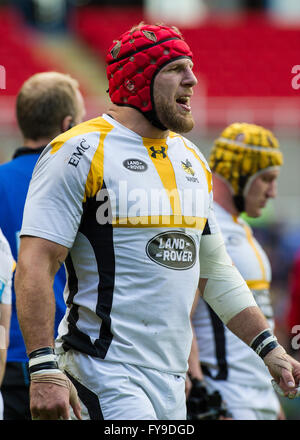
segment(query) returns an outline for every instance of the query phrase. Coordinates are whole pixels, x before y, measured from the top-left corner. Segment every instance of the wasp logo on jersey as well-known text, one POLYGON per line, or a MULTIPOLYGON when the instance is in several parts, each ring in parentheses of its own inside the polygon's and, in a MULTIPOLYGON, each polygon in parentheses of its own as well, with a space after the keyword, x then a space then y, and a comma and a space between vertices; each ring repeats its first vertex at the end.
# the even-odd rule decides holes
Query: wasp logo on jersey
POLYGON ((192 166, 191 161, 190 163, 188 159, 185 160, 187 161, 181 161, 182 166, 185 172, 187 172, 187 173, 192 175, 193 177, 195 174, 195 173, 193 169, 192 170, 192 166))
POLYGON ((181 161, 182 167, 186 173, 190 175, 191 176, 186 176, 186 179, 191 182, 195 183, 195 182, 199 183, 199 181, 197 177, 195 177, 195 173, 193 169, 192 170, 192 165, 190 161, 187 158, 186 161, 181 161))
POLYGON ((163 146, 160 147, 160 151, 159 149, 155 149, 155 147, 153 146, 151 146, 150 149, 152 152, 151 157, 156 158, 157 158, 158 155, 161 155, 162 158, 166 158, 167 156, 165 152, 166 148, 163 146))
POLYGON ((149 258, 156 263, 167 268, 177 270, 184 270, 192 268, 196 261, 196 245, 194 239, 187 234, 177 231, 173 231, 171 232, 164 232, 157 235, 148 242, 146 246, 146 252, 149 258))

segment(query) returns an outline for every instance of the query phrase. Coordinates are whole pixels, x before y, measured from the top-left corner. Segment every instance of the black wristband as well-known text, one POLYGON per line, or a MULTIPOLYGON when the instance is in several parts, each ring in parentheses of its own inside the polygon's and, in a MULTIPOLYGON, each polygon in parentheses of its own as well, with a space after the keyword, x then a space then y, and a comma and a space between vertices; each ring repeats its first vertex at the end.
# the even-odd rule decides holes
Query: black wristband
POLYGON ((55 353, 53 348, 51 347, 42 347, 44 348, 40 348, 33 351, 28 355, 29 359, 31 359, 45 355, 53 354, 54 355, 55 353))
POLYGON ((250 343, 250 347, 263 359, 268 353, 279 345, 276 338, 270 329, 267 329, 263 331, 250 343))
POLYGON ((58 364, 56 361, 52 361, 50 362, 46 362, 42 363, 29 367, 29 373, 31 374, 38 371, 46 369, 59 369, 58 364))
POLYGON ((268 353, 279 345, 277 341, 271 341, 260 351, 259 356, 263 359, 268 353))
POLYGON ((48 370, 59 369, 56 355, 54 349, 51 347, 45 347, 32 351, 29 355, 29 373, 31 374, 43 370, 48 370))
POLYGON ((268 329, 266 329, 266 330, 259 334, 251 343, 250 347, 255 351, 262 342, 267 338, 272 336, 273 335, 271 331, 268 329))

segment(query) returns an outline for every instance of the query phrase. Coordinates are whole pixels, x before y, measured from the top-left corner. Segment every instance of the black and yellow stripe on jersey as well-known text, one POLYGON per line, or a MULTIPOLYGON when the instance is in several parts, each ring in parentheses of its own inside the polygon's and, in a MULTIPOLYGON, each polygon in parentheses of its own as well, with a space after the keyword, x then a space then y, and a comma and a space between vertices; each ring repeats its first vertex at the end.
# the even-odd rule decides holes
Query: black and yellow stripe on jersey
POLYGON ((211 174, 203 156, 193 144, 181 136, 171 132, 167 139, 153 139, 143 138, 106 115, 75 127, 56 138, 41 156, 34 173, 25 210, 22 233, 52 240, 69 248, 66 264, 68 279, 66 294, 68 310, 60 326, 58 346, 66 350, 72 348, 103 359, 126 362, 172 372, 185 371, 188 347, 186 341, 192 337, 189 322, 189 316, 200 273, 198 253, 203 230, 208 221, 212 233, 217 229, 212 210, 211 174))
MULTIPOLYGON (((157 139, 141 138, 143 146, 147 149, 150 158, 159 176, 163 187, 166 191, 171 205, 171 213, 168 215, 157 215, 140 216, 139 220, 128 217, 127 219, 116 216, 111 220, 114 227, 159 227, 163 226, 168 227, 179 227, 183 225, 187 227, 194 227, 198 229, 203 229, 206 221, 205 217, 187 216, 183 215, 173 165, 168 155, 168 146, 167 139, 157 139)), ((88 198, 92 198, 103 188, 104 170, 104 143, 107 136, 115 127, 103 118, 99 117, 83 123, 75 127, 59 136, 51 142, 51 154, 54 154, 62 148, 65 143, 78 136, 83 136, 90 133, 99 132, 99 142, 97 148, 91 161, 89 172, 86 181, 83 203, 88 198)), ((169 139, 173 139, 177 138, 181 140, 182 144, 193 156, 201 166, 207 183, 208 192, 210 193, 212 189, 212 175, 201 155, 194 147, 188 146, 187 141, 181 136, 170 131, 169 139)), ((86 145, 79 143, 71 156, 69 163, 77 166, 86 149, 86 145)))

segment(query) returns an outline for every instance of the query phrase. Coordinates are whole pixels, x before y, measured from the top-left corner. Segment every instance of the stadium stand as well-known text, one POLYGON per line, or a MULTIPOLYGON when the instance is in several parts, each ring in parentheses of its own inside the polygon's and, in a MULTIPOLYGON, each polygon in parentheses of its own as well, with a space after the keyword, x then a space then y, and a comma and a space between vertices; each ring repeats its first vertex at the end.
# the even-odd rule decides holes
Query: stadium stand
MULTIPOLYGON (((258 13, 244 13, 225 16, 216 14, 209 16, 198 28, 184 28, 184 34, 194 53, 195 71, 201 82, 201 90, 202 98, 210 98, 206 103, 206 117, 208 125, 220 125, 229 119, 233 112, 245 112, 248 120, 256 116, 256 121, 269 126, 280 125, 280 121, 288 126, 299 125, 300 119, 300 104, 298 95, 291 85, 293 74, 290 69, 298 63, 300 36, 298 26, 285 28, 272 21, 265 15, 258 13)), ((90 7, 79 8, 73 29, 100 58, 104 57, 111 41, 133 24, 145 19, 142 8, 90 7)))
MULTIPOLYGON (((198 90, 194 99, 195 116, 200 125, 211 126, 219 126, 230 121, 238 116, 243 119, 271 127, 300 127, 300 103, 297 90, 292 87, 293 74, 292 69, 298 62, 298 53, 300 41, 300 34, 297 26, 284 27, 270 20, 267 15, 259 13, 236 13, 225 16, 215 13, 208 16, 198 28, 185 28, 184 34, 194 53, 195 71, 199 79, 198 90)), ((2 7, 0 11, 0 64, 6 68, 6 90, 1 90, 1 99, 0 122, 4 122, 11 117, 9 97, 14 96, 25 79, 35 72, 57 68, 63 71, 63 64, 57 65, 50 56, 45 57, 45 52, 41 51, 40 34, 26 26, 20 15, 15 10, 8 7, 2 7)), ((83 42, 95 55, 101 64, 111 41, 133 24, 145 19, 142 7, 98 7, 92 5, 78 8, 75 14, 69 17, 69 29, 76 42, 83 42)), ((80 59, 77 64, 82 66, 85 62, 80 59)), ((98 91, 103 87, 103 78, 98 91)), ((60 45, 58 40, 56 46, 58 51, 60 45)))
POLYGON ((0 90, 0 124, 10 124, 15 120, 14 113, 15 97, 24 81, 36 72, 51 70, 55 70, 57 66, 50 62, 45 56, 39 57, 36 50, 37 42, 35 35, 32 30, 27 27, 20 14, 13 9, 8 7, 1 7, 0 14, 0 65, 5 68, 5 88, 0 90))
POLYGON ((6 89, 1 91, 1 96, 9 96, 17 94, 25 78, 30 76, 39 71, 53 69, 55 66, 48 62, 46 57, 38 57, 35 52, 36 41, 31 30, 26 26, 21 17, 17 12, 10 8, 6 8, 2 7, 0 15, 0 38, 1 42, 0 49, 0 64, 4 66, 6 71, 6 89))
MULTIPOLYGON (((0 6, 0 72, 1 76, 0 87, 0 126, 3 131, 11 130, 7 133, 8 138, 16 127, 15 112, 15 98, 21 86, 27 78, 38 72, 53 70, 71 74, 80 82, 81 88, 87 104, 87 117, 93 116, 105 106, 101 100, 105 93, 106 87, 102 86, 104 74, 101 78, 101 68, 90 54, 85 44, 83 49, 79 42, 68 33, 57 35, 48 35, 33 27, 29 26, 21 12, 10 6, 0 6)), ((0 162, 10 157, 11 153, 6 151, 6 140, 1 137, 2 149, 0 155, 0 162)))

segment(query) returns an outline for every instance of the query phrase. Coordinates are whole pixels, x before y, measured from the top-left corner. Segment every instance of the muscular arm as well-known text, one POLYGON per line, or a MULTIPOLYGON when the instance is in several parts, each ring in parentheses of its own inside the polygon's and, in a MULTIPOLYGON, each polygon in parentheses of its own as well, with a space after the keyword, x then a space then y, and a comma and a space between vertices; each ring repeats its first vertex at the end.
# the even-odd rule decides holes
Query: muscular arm
POLYGON ((253 296, 242 277, 235 267, 226 251, 221 233, 214 236, 209 235, 202 237, 201 246, 200 263, 201 277, 199 283, 199 289, 201 294, 219 316, 228 328, 248 345, 259 332, 269 327, 268 323, 261 311, 255 302, 253 296))
POLYGON ((38 348, 48 346, 54 346, 54 330, 55 300, 53 288, 54 277, 60 266, 67 256, 68 250, 64 246, 39 238, 26 236, 21 238, 21 243, 18 262, 15 277, 16 302, 18 318, 28 353, 38 348))
MULTIPOLYGON (((255 306, 250 306, 241 311, 228 321, 226 325, 232 332, 248 345, 255 337, 259 333, 263 330, 269 327, 268 323, 259 308, 255 306)), ((194 371, 195 376, 201 379, 202 374, 199 365, 198 347, 194 334, 192 345, 189 361, 189 366, 192 376, 194 371)), ((208 280, 201 278, 199 284, 199 291, 202 297, 208 280)), ((191 317, 196 306, 194 302, 191 317)), ((198 296, 196 293, 196 299, 198 296)))
MULTIPOLYGON (((224 243, 221 234, 202 236, 200 248, 200 278, 202 278, 199 287, 204 299, 208 302, 215 312, 229 329, 248 345, 263 331, 269 328, 268 322, 255 302, 251 293, 245 282, 237 270, 233 265, 225 249, 224 243)), ((271 374, 284 392, 288 395, 289 390, 293 389, 293 395, 298 391, 295 388, 300 379, 300 364, 287 355, 284 349, 279 345, 264 355, 263 359, 271 374)))
MULTIPOLYGON (((16 301, 18 318, 28 354, 37 349, 54 346, 54 331, 55 299, 53 289, 54 276, 69 252, 67 248, 47 240, 34 237, 22 236, 17 268, 15 278, 16 301)), ((80 407, 75 389, 68 379, 61 373, 53 370, 55 374, 47 374, 47 370, 41 370, 44 372, 31 374, 30 397, 30 406, 32 417, 40 419, 69 419, 69 405, 71 405, 77 418, 81 418, 80 413, 80 407)))
POLYGON ((267 320, 258 307, 248 307, 240 312, 236 315, 227 323, 227 327, 242 340, 248 345, 250 345, 251 341, 255 338, 258 333, 269 327, 267 320))

